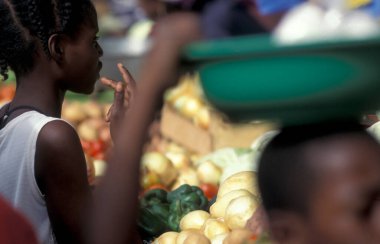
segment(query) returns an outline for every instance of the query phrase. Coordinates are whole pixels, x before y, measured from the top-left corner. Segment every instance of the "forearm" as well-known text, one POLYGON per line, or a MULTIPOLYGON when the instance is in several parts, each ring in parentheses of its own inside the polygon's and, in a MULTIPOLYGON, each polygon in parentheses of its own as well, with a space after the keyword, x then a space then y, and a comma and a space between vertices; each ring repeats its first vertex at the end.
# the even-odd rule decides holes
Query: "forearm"
POLYGON ((138 197, 140 174, 140 162, 144 143, 145 145, 148 128, 152 121, 162 102, 162 97, 164 90, 176 81, 176 72, 181 49, 188 43, 193 41, 199 37, 199 30, 196 19, 191 15, 191 20, 187 19, 171 23, 174 23, 174 27, 168 27, 163 25, 159 30, 155 44, 143 63, 142 72, 137 83, 137 92, 128 111, 126 112, 124 121, 115 145, 113 156, 109 163, 109 167, 105 176, 98 188, 95 201, 95 210, 92 223, 92 238, 91 243, 99 244, 114 243, 112 244, 128 243, 134 228, 138 203, 138 197))
POLYGON ((90 243, 116 243, 127 243, 133 232, 136 217, 139 185, 140 165, 140 161, 148 127, 153 119, 157 108, 156 104, 160 100, 160 96, 147 93, 140 91, 139 96, 150 97, 142 103, 138 97, 136 100, 136 104, 129 109, 126 114, 126 120, 123 127, 120 131, 119 136, 114 148, 113 155, 108 165, 107 173, 98 188, 95 195, 95 210, 92 223, 94 228, 91 230, 93 239, 90 243))

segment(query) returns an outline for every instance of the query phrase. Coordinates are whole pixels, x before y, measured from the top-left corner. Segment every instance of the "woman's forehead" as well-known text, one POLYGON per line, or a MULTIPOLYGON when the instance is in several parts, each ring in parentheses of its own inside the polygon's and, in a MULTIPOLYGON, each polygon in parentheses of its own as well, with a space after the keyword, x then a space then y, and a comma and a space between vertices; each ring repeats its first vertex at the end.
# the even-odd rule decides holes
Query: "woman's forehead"
POLYGON ((85 24, 89 25, 89 26, 94 28, 97 29, 98 29, 98 21, 97 14, 95 9, 91 8, 88 12, 88 16, 89 17, 85 18, 85 24))

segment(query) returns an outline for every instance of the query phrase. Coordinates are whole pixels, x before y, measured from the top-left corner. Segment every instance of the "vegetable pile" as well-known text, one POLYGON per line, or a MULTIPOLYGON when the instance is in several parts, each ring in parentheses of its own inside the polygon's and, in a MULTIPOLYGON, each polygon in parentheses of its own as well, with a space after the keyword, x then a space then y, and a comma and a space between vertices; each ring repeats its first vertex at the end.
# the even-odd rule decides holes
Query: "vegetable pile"
POLYGON ((179 231, 180 221, 185 215, 194 210, 206 210, 208 206, 208 201, 201 189, 195 186, 192 186, 185 184, 175 190, 170 192, 160 189, 154 189, 146 192, 140 200, 140 210, 138 224, 139 227, 144 236, 149 236, 153 237, 161 234, 166 231, 179 231))
POLYGON ((200 188, 186 184, 182 185, 174 191, 168 192, 162 189, 154 189, 146 192, 140 199, 140 213, 138 221, 138 225, 145 240, 152 241, 157 244, 198 243, 211 243, 215 244, 230 243, 255 243, 258 238, 257 234, 250 231, 247 227, 247 223, 254 214, 260 202, 257 191, 255 173, 252 171, 241 171, 230 176, 221 183, 216 196, 209 202, 200 188))

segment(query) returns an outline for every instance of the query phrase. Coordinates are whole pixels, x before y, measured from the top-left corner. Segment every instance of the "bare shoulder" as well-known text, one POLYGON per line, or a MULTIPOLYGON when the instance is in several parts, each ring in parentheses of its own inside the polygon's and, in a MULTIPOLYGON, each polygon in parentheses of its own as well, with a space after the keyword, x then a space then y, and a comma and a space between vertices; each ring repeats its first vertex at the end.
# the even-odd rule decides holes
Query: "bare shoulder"
POLYGON ((74 128, 64 121, 57 120, 47 123, 41 130, 37 139, 35 159, 35 176, 39 187, 41 191, 45 196, 46 204, 50 220, 58 243, 83 243, 85 230, 83 224, 88 202, 91 198, 90 188, 87 179, 86 162, 79 138, 74 128))
POLYGON ((37 140, 35 160, 35 174, 38 184, 43 192, 45 192, 45 188, 48 182, 58 180, 80 181, 84 185, 86 182, 86 163, 79 137, 73 127, 65 121, 60 120, 56 120, 48 123, 42 128, 38 136, 37 140))
POLYGON ((55 120, 46 124, 41 130, 38 137, 38 144, 39 142, 42 146, 44 145, 48 147, 59 149, 59 148, 64 147, 70 146, 73 142, 78 141, 79 141, 79 138, 75 130, 71 125, 66 122, 62 120, 55 120), (70 144, 68 144, 64 143, 66 142, 70 144))
POLYGON ((36 168, 39 166, 43 168, 53 168, 62 167, 69 169, 67 166, 72 165, 79 166, 77 165, 85 164, 85 160, 79 137, 75 130, 71 125, 64 121, 60 120, 56 120, 48 123, 42 128, 39 134, 37 139, 36 152, 36 168))

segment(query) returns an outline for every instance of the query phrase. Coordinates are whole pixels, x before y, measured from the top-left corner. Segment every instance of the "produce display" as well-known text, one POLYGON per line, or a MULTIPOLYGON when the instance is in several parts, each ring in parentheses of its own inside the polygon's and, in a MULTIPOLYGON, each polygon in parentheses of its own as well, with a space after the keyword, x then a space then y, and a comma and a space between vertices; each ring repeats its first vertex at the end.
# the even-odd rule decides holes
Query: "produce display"
MULTIPOLYGON (((145 241, 158 244, 197 243, 271 243, 262 230, 253 232, 249 228, 249 222, 256 222, 252 219, 260 204, 256 182, 256 163, 263 144, 266 140, 261 139, 253 148, 246 147, 240 148, 226 147, 203 154, 186 147, 175 142, 176 137, 165 138, 165 132, 160 138, 155 140, 155 146, 146 152, 142 159, 142 183, 144 193, 140 196, 140 217, 138 221, 139 228, 145 241), (190 205, 193 209, 186 207, 173 207, 167 196, 181 189, 192 189, 203 190, 203 194, 208 200, 207 208, 202 208, 203 202, 198 199, 198 205, 190 205), (174 224, 172 223, 174 214, 176 218, 174 224), (147 206, 147 197, 150 201, 147 206)), ((204 99, 202 92, 197 85, 198 78, 190 75, 183 77, 179 85, 166 92, 165 103, 172 111, 190 122, 201 130, 210 131, 212 126, 213 112, 204 99)))
POLYGON ((179 231, 180 223, 183 216, 194 210, 206 210, 208 207, 208 201, 201 189, 195 186, 184 184, 175 190, 170 192, 160 189, 154 189, 146 192, 140 200, 140 210, 138 224, 142 233, 151 236, 156 236, 161 234, 166 231, 179 231))
POLYGON ((14 83, 6 83, 0 82, 0 106, 1 106, 7 102, 8 102, 13 98, 15 93, 16 87, 14 83))
POLYGON ((144 225, 139 222, 139 225, 145 232, 150 231, 150 235, 147 240, 157 244, 170 243, 174 244, 181 243, 211 243, 215 244, 220 243, 269 243, 265 238, 258 242, 259 238, 258 233, 253 233, 247 228, 247 224, 257 209, 260 201, 254 184, 249 184, 255 181, 256 174, 252 171, 243 171, 232 175, 220 184, 219 191, 214 199, 210 201, 208 208, 204 208, 204 198, 199 197, 200 193, 198 188, 187 185, 183 185, 175 190, 170 192, 160 189, 152 190, 146 193, 140 200, 140 208, 143 208, 139 221, 144 221, 144 225), (186 192, 186 190, 191 193, 191 189, 197 189, 197 194, 191 196, 184 194, 180 201, 185 201, 188 199, 193 199, 190 203, 182 207, 170 207, 166 205, 165 210, 160 210, 166 202, 170 195, 177 192, 186 192), (146 210, 146 206, 147 197, 151 202, 149 215, 144 215, 146 210), (175 214, 175 225, 169 223, 172 219, 169 214, 175 214), (169 208, 169 212, 165 211, 169 208), (159 219, 161 221, 153 221, 159 219))
POLYGON ((63 105, 62 110, 62 119, 67 121, 76 128, 81 141, 82 147, 86 157, 87 168, 88 172, 88 178, 90 185, 95 185, 97 178, 104 174, 104 171, 106 167, 106 157, 112 143, 108 124, 105 120, 105 116, 111 104, 101 104, 93 100, 77 101, 66 100, 63 105))
MULTIPOLYGON (((144 240, 156 243, 256 243, 258 237, 257 233, 252 233, 247 227, 247 223, 256 210, 260 202, 257 190, 255 177, 256 161, 259 150, 248 148, 239 148, 229 147, 213 151, 207 154, 202 154, 191 150, 162 135, 159 130, 151 135, 141 162, 141 191, 139 199, 139 216, 137 223, 141 235, 144 240)), ((88 180, 91 185, 96 185, 98 179, 104 174, 107 163, 107 156, 112 146, 108 123, 104 120, 110 106, 110 102, 100 102, 95 99, 71 99, 65 99, 62 110, 62 117, 77 129, 85 155, 88 171, 88 180)), ((179 115, 190 121, 194 126, 206 131, 211 127, 211 110, 203 99, 202 91, 195 84, 198 77, 190 76, 185 76, 177 87, 167 91, 165 98, 165 104, 169 106, 179 115)), ((15 91, 15 83, 0 83, 0 103, 5 103, 13 98, 15 91)))
POLYGON ((172 107, 181 115, 193 121, 193 123, 201 128, 208 129, 210 125, 210 108, 207 104, 204 98, 202 90, 199 84, 199 77, 196 75, 192 75, 188 74, 183 76, 177 86, 167 91, 164 98, 165 102, 172 107))

